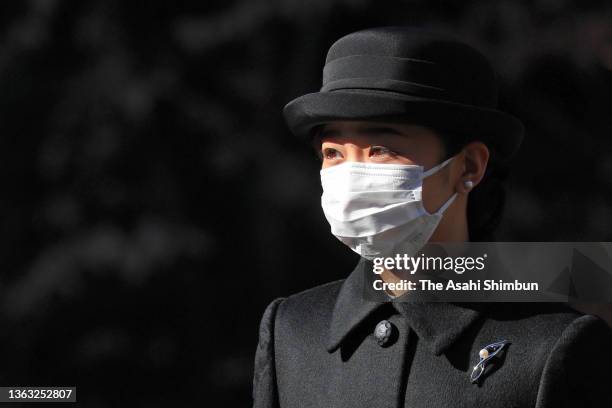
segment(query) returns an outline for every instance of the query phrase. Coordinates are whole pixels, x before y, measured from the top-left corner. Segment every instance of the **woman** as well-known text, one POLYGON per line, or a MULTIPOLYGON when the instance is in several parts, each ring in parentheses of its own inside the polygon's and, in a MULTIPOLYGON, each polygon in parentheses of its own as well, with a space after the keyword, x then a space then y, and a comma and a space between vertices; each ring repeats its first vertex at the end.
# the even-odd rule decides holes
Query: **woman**
MULTIPOLYGON (((407 28, 367 29, 339 39, 328 51, 321 92, 302 96, 285 106, 285 117, 294 134, 313 138, 322 158, 322 207, 334 235, 363 258, 347 279, 323 285, 271 303, 263 315, 255 364, 254 397, 255 407, 555 407, 612 406, 605 384, 611 384, 612 335, 604 322, 595 316, 583 316, 559 304, 450 303, 444 302, 371 302, 362 276, 375 257, 417 253, 427 241, 458 242, 487 239, 498 218, 501 201, 492 167, 507 162, 520 146, 523 127, 517 119, 496 109, 495 74, 481 54, 464 44, 407 28)), ((387 268, 380 275, 386 283, 400 278, 387 268)), ((404 290, 387 290, 388 297, 415 295, 404 290)))

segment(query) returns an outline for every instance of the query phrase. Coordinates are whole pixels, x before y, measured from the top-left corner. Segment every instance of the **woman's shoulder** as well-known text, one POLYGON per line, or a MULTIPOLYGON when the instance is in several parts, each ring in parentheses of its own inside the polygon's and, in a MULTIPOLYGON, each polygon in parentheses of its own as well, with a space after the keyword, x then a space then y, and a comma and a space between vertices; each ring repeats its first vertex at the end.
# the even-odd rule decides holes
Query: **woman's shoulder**
POLYGON ((584 314, 563 303, 488 303, 483 309, 484 320, 481 332, 490 333, 496 333, 500 336, 506 335, 514 337, 518 334, 526 344, 532 344, 534 348, 540 348, 544 349, 552 347, 556 343, 577 334, 590 332, 594 330, 604 333, 610 330, 605 321, 597 316, 584 314))
MULTIPOLYGON (((516 305, 516 312, 508 314, 514 317, 509 320, 490 318, 480 334, 494 334, 509 337, 513 340, 509 350, 508 364, 515 367, 514 372, 538 374, 533 378, 538 384, 538 406, 584 406, 586 399, 590 403, 586 406, 612 406, 612 395, 606 387, 612 377, 609 372, 612 362, 612 330, 604 320, 594 315, 583 314, 564 305, 554 304, 516 305)), ((524 378, 532 378, 527 374, 524 378)))
POLYGON ((523 327, 534 335, 549 337, 555 337, 573 324, 585 324, 579 322, 589 322, 589 324, 598 324, 602 323, 605 327, 605 321, 593 315, 587 315, 577 310, 572 308, 567 303, 488 303, 480 309, 486 320, 491 323, 497 325, 508 325, 518 327, 523 327))
POLYGON ((321 342, 323 345, 326 339, 325 335, 329 326, 336 300, 344 279, 317 286, 286 297, 275 298, 267 307, 260 322, 260 348, 263 342, 265 347, 271 344, 271 339, 276 338, 276 341, 294 341, 298 342, 307 341, 311 343, 321 342))
POLYGON ((612 331, 604 320, 596 316, 581 313, 564 304, 556 303, 518 303, 504 304, 493 304, 483 313, 485 317, 476 337, 476 346, 499 340, 509 340, 511 343, 509 352, 524 370, 528 372, 554 373, 555 377, 566 379, 575 376, 586 367, 593 371, 592 363, 598 361, 609 366, 612 362, 612 331))
POLYGON ((296 322, 302 327, 307 321, 316 320, 326 320, 325 318, 332 313, 338 294, 345 279, 341 279, 323 284, 288 296, 275 299, 267 308, 274 307, 277 321, 280 320, 288 324, 296 322))

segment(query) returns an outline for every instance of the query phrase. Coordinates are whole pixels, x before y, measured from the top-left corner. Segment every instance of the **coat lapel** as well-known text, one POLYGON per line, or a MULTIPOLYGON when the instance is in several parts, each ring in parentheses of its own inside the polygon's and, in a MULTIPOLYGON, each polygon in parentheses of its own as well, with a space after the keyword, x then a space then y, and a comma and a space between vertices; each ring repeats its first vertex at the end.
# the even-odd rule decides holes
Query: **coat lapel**
POLYGON ((410 331, 406 321, 390 304, 366 300, 364 296, 364 262, 360 262, 341 288, 333 313, 330 326, 327 349, 330 354, 333 368, 327 387, 330 407, 349 407, 353 408, 378 406, 391 408, 403 406, 406 368, 409 363, 406 359, 410 331), (394 331, 391 341, 383 346, 379 345, 373 334, 375 327, 383 319, 391 323, 394 331))
POLYGON ((395 407, 404 406, 408 379, 411 371, 420 369, 411 365, 416 353, 421 354, 420 361, 428 354, 432 357, 442 355, 480 316, 479 310, 468 305, 420 301, 418 293, 410 293, 410 301, 391 301, 385 294, 373 290, 370 283, 371 263, 362 259, 341 287, 333 311, 328 333, 327 350, 333 361, 330 380, 327 386, 330 406, 368 407, 373 406, 395 407), (374 327, 383 319, 390 321, 397 332, 395 340, 387 346, 381 347, 373 336, 374 327), (378 302, 371 299, 386 300, 378 302))
POLYGON ((362 259, 344 283, 340 291, 333 312, 328 335, 327 351, 334 352, 365 320, 386 303, 392 303, 395 308, 406 320, 409 326, 417 335, 420 341, 436 356, 441 355, 482 315, 479 309, 480 305, 465 303, 453 303, 424 301, 424 295, 420 292, 410 293, 403 297, 391 302, 382 295, 363 283, 369 282, 367 273, 371 273, 371 262, 362 259), (381 299, 378 302, 369 299, 381 299))
POLYGON ((457 304, 441 302, 440 303, 428 302, 420 302, 415 300, 407 302, 394 302, 395 307, 407 321, 409 326, 413 329, 422 343, 436 356, 443 354, 481 315, 477 308, 466 304, 457 304))
POLYGON ((333 352, 339 348, 341 344, 349 335, 355 331, 364 320, 384 304, 381 302, 376 302, 367 300, 364 295, 364 281, 366 270, 366 263, 362 258, 348 278, 344 281, 335 304, 329 329, 327 348, 328 352, 333 352))

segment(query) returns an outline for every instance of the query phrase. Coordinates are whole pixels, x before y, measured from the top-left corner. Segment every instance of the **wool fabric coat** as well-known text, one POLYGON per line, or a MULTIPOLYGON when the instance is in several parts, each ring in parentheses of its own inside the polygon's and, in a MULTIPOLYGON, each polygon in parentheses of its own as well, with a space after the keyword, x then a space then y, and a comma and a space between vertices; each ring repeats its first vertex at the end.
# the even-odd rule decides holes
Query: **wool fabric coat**
POLYGON ((347 279, 329 283, 288 297, 274 300, 263 313, 255 359, 253 396, 255 408, 409 407, 413 408, 510 407, 558 408, 563 407, 612 407, 612 332, 604 321, 595 316, 583 315, 559 303, 451 303, 425 302, 372 302, 364 297, 363 262, 360 263, 347 279), (491 359, 478 383, 471 383, 470 375, 479 358, 479 352, 485 345, 505 339, 511 343, 497 356, 491 359), (391 324, 392 334, 383 346, 374 335, 375 326, 384 319, 391 324))

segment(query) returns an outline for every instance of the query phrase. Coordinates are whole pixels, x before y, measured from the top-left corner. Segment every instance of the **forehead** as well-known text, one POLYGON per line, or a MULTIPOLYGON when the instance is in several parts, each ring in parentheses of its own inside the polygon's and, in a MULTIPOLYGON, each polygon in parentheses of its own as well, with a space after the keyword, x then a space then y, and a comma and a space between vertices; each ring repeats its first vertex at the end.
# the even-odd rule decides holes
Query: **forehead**
POLYGON ((380 140, 392 140, 403 141, 413 143, 432 143, 439 144, 440 138, 436 131, 430 127, 409 123, 385 121, 330 121, 320 127, 317 133, 319 141, 340 142, 354 140, 363 140, 367 141, 374 138, 380 140))

